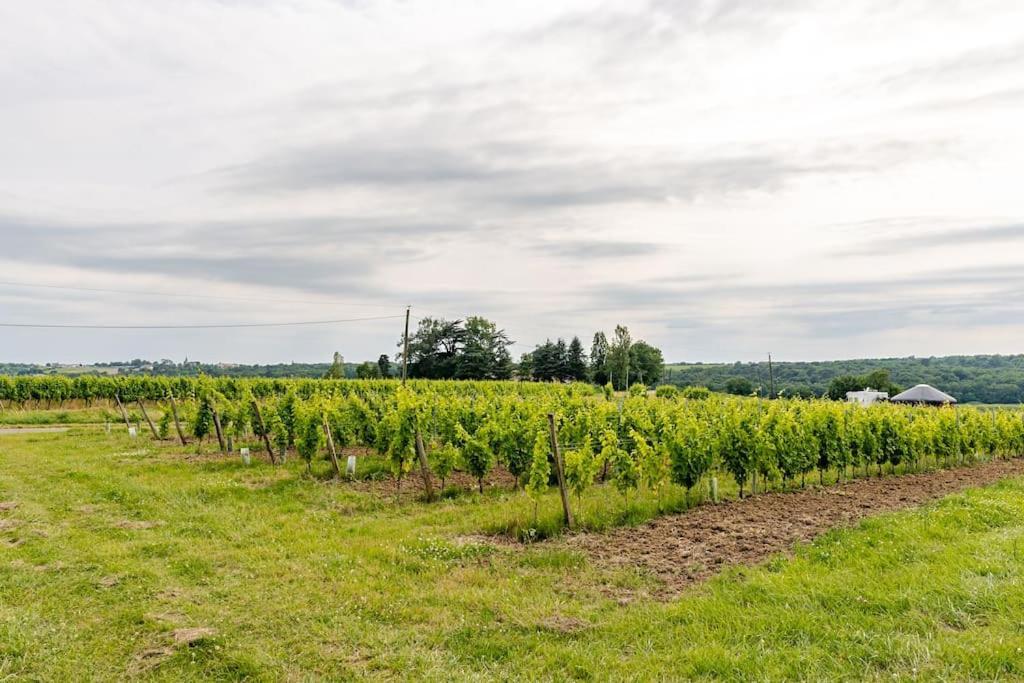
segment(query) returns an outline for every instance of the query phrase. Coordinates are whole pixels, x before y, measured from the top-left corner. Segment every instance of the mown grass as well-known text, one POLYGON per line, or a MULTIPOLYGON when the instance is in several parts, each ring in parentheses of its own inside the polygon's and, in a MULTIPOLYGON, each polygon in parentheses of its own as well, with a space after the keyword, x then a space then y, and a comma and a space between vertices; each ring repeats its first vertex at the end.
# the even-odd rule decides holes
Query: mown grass
POLYGON ((0 517, 0 678, 58 680, 252 680, 451 679, 630 680, 714 678, 733 679, 1008 679, 1024 677, 1024 481, 1017 480, 951 497, 921 510, 873 518, 852 530, 836 531, 760 568, 736 568, 668 603, 644 599, 654 580, 640 572, 603 570, 555 542, 512 547, 470 534, 493 525, 526 498, 497 492, 464 495, 432 504, 406 503, 303 476, 300 461, 276 469, 259 461, 247 468, 237 459, 186 461, 178 449, 78 427, 67 434, 29 434, 0 437, 0 500, 18 503, 0 517), (208 627, 215 631, 188 646, 172 643, 175 628, 208 627))
MULTIPOLYGON (((103 424, 107 422, 114 424, 123 424, 121 415, 116 408, 93 407, 46 410, 38 409, 21 410, 9 408, 0 412, 0 426, 6 425, 37 426, 49 425, 90 424, 103 424)), ((128 409, 129 420, 133 423, 143 422, 144 418, 139 410, 128 409)), ((147 408, 152 419, 158 420, 162 413, 159 409, 147 408)))

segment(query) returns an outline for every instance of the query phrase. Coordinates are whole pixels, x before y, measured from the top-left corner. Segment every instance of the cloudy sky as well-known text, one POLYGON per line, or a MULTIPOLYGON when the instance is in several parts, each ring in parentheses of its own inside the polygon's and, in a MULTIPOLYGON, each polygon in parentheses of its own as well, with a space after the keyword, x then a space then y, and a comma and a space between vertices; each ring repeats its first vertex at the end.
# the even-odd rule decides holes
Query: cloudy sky
MULTIPOLYGON (((551 336, 584 337, 623 322, 674 360, 801 359, 1024 352, 1024 7, 1020 0, 674 0, 465 0, 37 0, 0 3, 0 323, 154 325, 251 324, 400 316, 408 303, 416 316, 481 314, 498 321, 517 342, 516 355, 551 336)), ((253 362, 326 360, 335 349, 353 361, 393 352, 403 321, 391 317, 318 326, 172 330, 0 329, 0 361, 91 361, 141 356, 253 362)))

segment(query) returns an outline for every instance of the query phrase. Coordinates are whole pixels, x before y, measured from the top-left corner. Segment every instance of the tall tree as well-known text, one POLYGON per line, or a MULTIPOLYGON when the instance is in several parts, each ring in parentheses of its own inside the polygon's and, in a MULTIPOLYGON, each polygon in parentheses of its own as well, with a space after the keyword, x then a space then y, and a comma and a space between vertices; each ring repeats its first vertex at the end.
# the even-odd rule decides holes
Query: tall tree
POLYGON ((648 385, 655 385, 661 378, 664 367, 664 360, 661 350, 641 340, 640 340, 632 344, 630 355, 630 381, 641 382, 648 385))
POLYGON ((561 381, 565 381, 569 377, 568 362, 568 350, 564 339, 558 338, 555 347, 553 356, 554 368, 554 379, 561 381))
POLYGON ((539 381, 553 381, 558 378, 559 362, 557 349, 555 344, 549 339, 545 343, 535 348, 531 355, 532 363, 532 379, 539 381))
POLYGON ((376 364, 370 361, 365 361, 356 367, 356 377, 359 379, 376 379, 381 378, 380 367, 376 364))
POLYGON ((522 380, 531 380, 535 379, 534 374, 535 361, 533 352, 527 352, 522 354, 516 370, 517 377, 522 380))
POLYGON ((754 385, 749 379, 742 377, 730 377, 725 384, 725 389, 727 393, 736 395, 747 396, 751 395, 755 389, 754 385))
POLYGON ((381 354, 378 359, 377 363, 381 378, 389 378, 391 375, 391 365, 390 360, 387 354, 381 354))
MULTIPOLYGON (((433 379, 507 379, 511 377, 514 367, 509 350, 512 343, 504 330, 498 328, 495 323, 479 316, 472 316, 464 320, 448 321, 443 319, 423 318, 419 323, 417 331, 409 338, 409 376, 433 379)), ((399 348, 403 349, 403 340, 399 340, 399 348)))
POLYGON ((569 345, 567 355, 567 378, 576 381, 586 381, 588 376, 587 359, 581 342, 578 336, 574 336, 569 345))
POLYGON ((598 332, 594 334, 590 356, 590 370, 591 378, 593 382, 602 386, 609 381, 609 375, 607 365, 609 346, 607 338, 604 332, 598 332))
POLYGON ((513 366, 508 348, 512 343, 503 329, 499 329, 494 322, 478 316, 472 316, 466 319, 464 327, 464 346, 457 365, 456 377, 462 379, 507 379, 511 377, 513 366))
MULTIPOLYGON (((430 379, 449 379, 455 377, 458 364, 458 356, 461 352, 465 339, 465 332, 461 320, 452 321, 427 317, 420 320, 416 332, 409 337, 409 376, 430 379)), ((398 344, 401 356, 405 341, 400 339, 398 344)))
POLYGON ((609 346, 607 363, 612 381, 616 389, 628 389, 628 384, 633 378, 629 377, 630 363, 630 357, 632 342, 631 336, 627 326, 617 325, 614 334, 613 339, 609 346))
POLYGON ((327 379, 341 379, 345 378, 344 364, 344 360, 342 356, 339 352, 335 352, 333 356, 333 360, 332 364, 324 376, 327 379))

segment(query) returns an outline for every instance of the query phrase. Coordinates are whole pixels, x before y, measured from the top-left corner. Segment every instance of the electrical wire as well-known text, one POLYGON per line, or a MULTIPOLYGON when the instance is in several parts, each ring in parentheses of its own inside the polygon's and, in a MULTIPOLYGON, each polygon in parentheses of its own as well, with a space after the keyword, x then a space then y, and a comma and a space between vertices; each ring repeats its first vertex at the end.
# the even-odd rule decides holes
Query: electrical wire
POLYGON ((377 316, 357 318, 309 321, 257 323, 192 324, 174 325, 108 325, 86 324, 45 324, 23 323, 0 323, 0 327, 5 328, 62 329, 159 330, 259 328, 321 325, 404 318, 404 315, 377 316))
POLYGON ((0 286, 78 291, 120 294, 134 296, 142 296, 203 299, 234 301, 250 301, 270 303, 293 303, 317 305, 346 306, 353 306, 373 308, 396 308, 400 306, 393 303, 369 304, 371 303, 331 300, 323 300, 319 301, 298 299, 289 299, 258 297, 230 296, 149 291, 127 290, 108 288, 98 288, 63 285, 43 284, 8 281, 0 281, 0 286))

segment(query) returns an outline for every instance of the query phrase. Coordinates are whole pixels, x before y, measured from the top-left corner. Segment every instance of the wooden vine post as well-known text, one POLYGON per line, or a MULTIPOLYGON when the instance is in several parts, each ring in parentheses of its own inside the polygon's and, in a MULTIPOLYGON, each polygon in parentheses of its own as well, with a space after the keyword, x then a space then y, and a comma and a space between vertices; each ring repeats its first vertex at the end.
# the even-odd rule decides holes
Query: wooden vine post
POLYGON ((557 438, 557 431, 555 423, 555 417, 553 413, 548 413, 548 418, 551 448, 553 456, 566 526, 571 529, 574 525, 565 478, 564 470, 557 438))
POLYGON ((326 416, 323 416, 322 420, 322 424, 325 434, 333 467, 337 478, 341 478, 341 473, 335 444, 333 438, 332 431, 329 426, 326 416))
POLYGON ((428 461, 421 433, 418 428, 415 433, 415 447, 418 458, 426 496, 428 501, 432 501, 434 498, 433 484, 432 484, 428 461))
POLYGON ((252 404, 253 411, 257 419, 257 423, 265 446, 272 464, 276 464, 276 457, 273 451, 272 447, 258 403, 253 399, 252 404))
POLYGON ((118 394, 115 393, 115 398, 124 422, 130 431, 131 427, 129 419, 125 409, 120 399, 118 394))
POLYGON ((144 405, 140 398, 137 398, 137 403, 155 439, 159 440, 159 434, 144 405))
POLYGON ((211 400, 210 405, 214 423, 216 435, 217 436, 221 452, 226 454, 227 450, 224 438, 218 411, 217 411, 215 403, 211 400))
POLYGON ((181 426, 176 403, 175 399, 172 393, 168 392, 168 396, 172 410, 172 414, 175 425, 176 431, 183 446, 188 444, 181 426))

